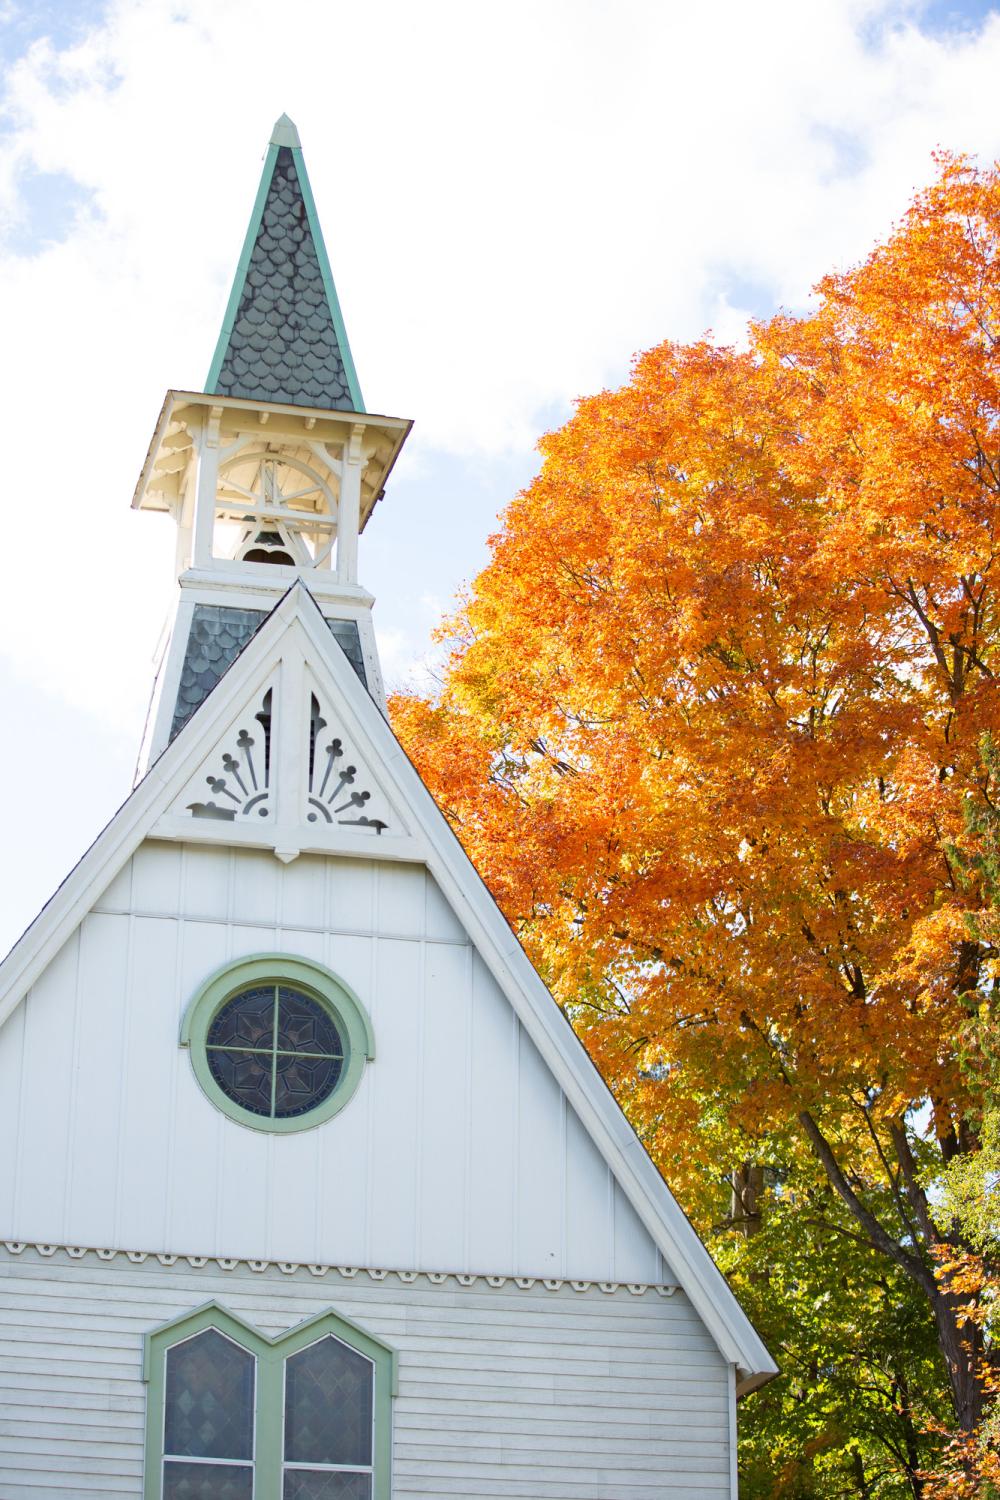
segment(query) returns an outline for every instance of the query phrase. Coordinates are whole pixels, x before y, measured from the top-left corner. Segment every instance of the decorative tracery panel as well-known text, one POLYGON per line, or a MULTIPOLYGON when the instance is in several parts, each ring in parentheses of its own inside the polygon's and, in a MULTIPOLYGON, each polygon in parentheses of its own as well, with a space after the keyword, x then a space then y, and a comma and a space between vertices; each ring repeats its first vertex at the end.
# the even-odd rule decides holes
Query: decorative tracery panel
POLYGON ((317 697, 313 694, 311 701, 309 744, 308 808, 307 819, 310 823, 324 822, 373 832, 377 837, 390 827, 390 811, 387 802, 374 781, 351 751, 343 735, 323 717, 317 697))
POLYGON ((246 721, 234 727, 228 743, 220 748, 204 779, 210 793, 209 800, 188 803, 188 811, 197 818, 231 821, 252 816, 267 818, 270 812, 272 693, 269 688, 264 694, 257 712, 247 715, 246 721))
POLYGON ((346 838, 409 837, 408 825, 386 793, 372 763, 370 752, 364 754, 328 693, 320 688, 310 672, 282 660, 266 685, 250 698, 194 774, 174 804, 175 816, 224 825, 251 823, 258 833, 245 832, 251 841, 275 842, 280 858, 318 841, 325 847, 342 831, 346 838))

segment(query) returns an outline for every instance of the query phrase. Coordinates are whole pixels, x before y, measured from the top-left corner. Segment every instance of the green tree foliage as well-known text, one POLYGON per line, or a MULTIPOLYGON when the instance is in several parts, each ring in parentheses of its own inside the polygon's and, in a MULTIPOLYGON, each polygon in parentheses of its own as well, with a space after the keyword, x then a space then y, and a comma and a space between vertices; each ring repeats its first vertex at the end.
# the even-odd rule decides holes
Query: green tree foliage
POLYGON ((711 1245, 744 1305, 765 1336, 782 1369, 779 1377, 743 1404, 740 1428, 740 1490, 743 1500, 800 1500, 854 1496, 862 1500, 902 1500, 923 1495, 922 1473, 934 1466, 942 1442, 936 1432, 948 1418, 947 1380, 925 1304, 911 1281, 860 1240, 828 1186, 814 1179, 807 1165, 801 1175, 784 1174, 775 1189, 766 1190, 758 1230, 747 1237, 716 1234, 711 1245))

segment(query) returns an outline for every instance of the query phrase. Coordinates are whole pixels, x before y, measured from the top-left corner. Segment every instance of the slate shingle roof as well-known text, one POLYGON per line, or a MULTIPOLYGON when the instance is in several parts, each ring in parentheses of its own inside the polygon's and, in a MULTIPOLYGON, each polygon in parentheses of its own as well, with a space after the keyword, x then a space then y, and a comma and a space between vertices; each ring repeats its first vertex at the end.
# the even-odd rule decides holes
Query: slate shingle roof
POLYGON ((170 738, 175 736, 216 685, 265 618, 265 611, 212 605, 196 604, 194 610, 182 668, 170 738))
POLYGON ((324 408, 355 409, 348 378, 293 150, 283 145, 277 151, 261 219, 247 267, 235 319, 212 392, 252 400, 262 400, 324 408))
MULTIPOLYGON (((264 620, 267 611, 196 603, 186 647, 170 736, 171 741, 217 684, 264 620)), ((328 620, 327 625, 363 685, 367 687, 359 630, 355 620, 328 620)))
POLYGON ((367 686, 359 629, 356 621, 327 619, 327 625, 363 686, 367 686))

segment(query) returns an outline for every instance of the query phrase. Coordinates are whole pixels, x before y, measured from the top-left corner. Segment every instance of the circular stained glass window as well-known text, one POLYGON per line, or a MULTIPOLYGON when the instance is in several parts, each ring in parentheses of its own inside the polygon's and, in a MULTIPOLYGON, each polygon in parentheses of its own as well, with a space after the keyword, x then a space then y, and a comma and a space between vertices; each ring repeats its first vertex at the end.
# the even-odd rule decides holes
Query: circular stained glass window
POLYGON ((341 1076, 345 1059, 345 1045, 331 1015, 318 1000, 284 984, 248 987, 224 1003, 209 1027, 205 1050, 211 1075, 228 1098, 253 1114, 276 1119, 295 1117, 309 1111, 329 1097, 341 1076))
POLYGON ((331 1117, 349 1101, 360 1083, 365 1064, 375 1055, 371 1027, 361 1003, 345 984, 320 966, 304 960, 264 955, 245 960, 213 974, 193 998, 182 1026, 181 1043, 189 1048, 195 1077, 209 1099, 237 1122, 257 1129, 281 1132, 312 1127, 331 1117))

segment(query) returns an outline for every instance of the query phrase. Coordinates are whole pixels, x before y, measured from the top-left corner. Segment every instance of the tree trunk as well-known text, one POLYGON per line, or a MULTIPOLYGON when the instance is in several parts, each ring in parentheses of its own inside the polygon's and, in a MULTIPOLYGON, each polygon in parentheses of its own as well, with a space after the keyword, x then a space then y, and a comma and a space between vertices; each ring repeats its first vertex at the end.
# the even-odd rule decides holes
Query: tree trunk
POLYGON ((981 1330, 971 1322, 960 1322, 959 1311, 964 1299, 940 1292, 932 1301, 939 1346, 947 1366, 957 1424, 963 1432, 970 1433, 977 1427, 983 1415, 984 1395, 979 1370, 984 1352, 981 1330))
POLYGON ((763 1167, 749 1163, 744 1163, 734 1169, 730 1175, 731 1191, 730 1224, 747 1239, 761 1228, 761 1205, 764 1183, 763 1167))
POLYGON ((893 1374, 892 1396, 902 1425, 905 1454, 904 1469, 914 1500, 922 1500, 924 1489, 922 1466, 908 1383, 904 1372, 898 1369, 893 1374))
POLYGON ((886 1255, 920 1287, 928 1301, 936 1323, 938 1345, 946 1364, 957 1426, 963 1433, 973 1433, 983 1414, 984 1396, 980 1370, 984 1348, 980 1329, 972 1322, 960 1322, 960 1311, 965 1299, 943 1291, 929 1263, 928 1252, 936 1245, 948 1243, 936 1230, 926 1200, 913 1175, 913 1160, 896 1139, 903 1179, 909 1179, 906 1195, 912 1208, 910 1245, 895 1238, 862 1198, 855 1179, 849 1178, 837 1159, 834 1150, 811 1113, 803 1110, 798 1117, 814 1152, 826 1172, 830 1182, 875 1249, 886 1255))
POLYGON ((871 1500, 871 1490, 866 1477, 862 1455, 855 1449, 851 1455, 850 1461, 855 1485, 860 1500, 871 1500))

